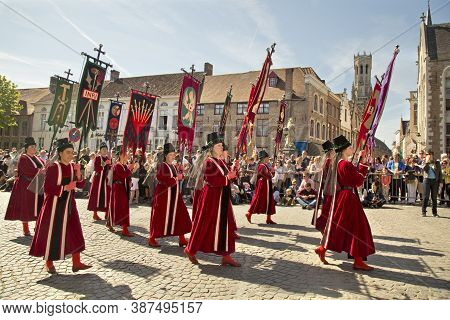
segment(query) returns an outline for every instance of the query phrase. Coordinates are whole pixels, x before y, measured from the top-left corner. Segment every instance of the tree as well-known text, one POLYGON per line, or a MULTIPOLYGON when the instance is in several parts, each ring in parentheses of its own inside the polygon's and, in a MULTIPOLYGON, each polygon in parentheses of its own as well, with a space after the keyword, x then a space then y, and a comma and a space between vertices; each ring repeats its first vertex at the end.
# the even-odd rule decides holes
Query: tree
POLYGON ((16 88, 18 87, 14 83, 10 81, 4 76, 0 74, 0 129, 9 126, 13 126, 17 125, 15 119, 13 115, 18 112, 23 108, 19 103, 19 97, 20 95, 16 88))

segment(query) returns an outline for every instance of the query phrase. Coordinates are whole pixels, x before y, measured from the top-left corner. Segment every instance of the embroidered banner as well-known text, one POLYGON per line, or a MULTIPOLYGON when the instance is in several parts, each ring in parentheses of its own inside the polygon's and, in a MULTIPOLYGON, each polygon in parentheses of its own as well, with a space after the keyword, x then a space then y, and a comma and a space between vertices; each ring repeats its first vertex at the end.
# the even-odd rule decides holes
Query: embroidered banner
POLYGON ((275 156, 280 148, 280 146, 282 139, 284 126, 286 105, 287 105, 285 100, 281 100, 280 104, 279 119, 278 119, 276 135, 275 140, 275 156))
POLYGON ((110 146, 110 147, 117 142, 117 137, 119 128, 121 113, 122 115, 122 107, 123 103, 118 101, 115 101, 111 100, 110 103, 110 107, 108 117, 107 126, 104 139, 109 142, 110 146))
POLYGON ((232 98, 231 89, 227 92, 227 96, 225 100, 222 116, 219 129, 219 134, 223 136, 224 136, 226 124, 229 112, 231 108, 231 102, 232 98))
POLYGON ((73 89, 73 84, 66 80, 61 78, 57 78, 55 94, 51 110, 47 122, 49 126, 53 126, 61 128, 64 127, 68 114, 70 109, 73 89))

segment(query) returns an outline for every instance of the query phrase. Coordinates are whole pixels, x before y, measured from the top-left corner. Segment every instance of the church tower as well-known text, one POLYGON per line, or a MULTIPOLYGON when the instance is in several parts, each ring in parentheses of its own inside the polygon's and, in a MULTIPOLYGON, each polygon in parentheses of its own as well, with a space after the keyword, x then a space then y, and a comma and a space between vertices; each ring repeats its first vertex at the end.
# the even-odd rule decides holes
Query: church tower
POLYGON ((352 100, 354 101, 360 112, 361 115, 370 97, 372 90, 371 79, 372 59, 372 55, 365 52, 363 54, 359 54, 354 57, 354 79, 352 89, 352 100))

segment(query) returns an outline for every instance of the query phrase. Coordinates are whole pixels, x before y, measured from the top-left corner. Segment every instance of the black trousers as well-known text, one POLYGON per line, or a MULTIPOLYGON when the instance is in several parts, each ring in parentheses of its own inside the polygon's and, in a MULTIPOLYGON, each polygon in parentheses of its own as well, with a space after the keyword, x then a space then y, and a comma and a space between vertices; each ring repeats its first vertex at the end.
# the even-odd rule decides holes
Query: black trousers
POLYGON ((432 213, 433 215, 437 215, 437 198, 439 186, 439 182, 435 179, 424 179, 423 187, 424 191, 424 200, 422 206, 422 214, 426 214, 426 209, 428 205, 429 199, 431 193, 432 209, 432 213))

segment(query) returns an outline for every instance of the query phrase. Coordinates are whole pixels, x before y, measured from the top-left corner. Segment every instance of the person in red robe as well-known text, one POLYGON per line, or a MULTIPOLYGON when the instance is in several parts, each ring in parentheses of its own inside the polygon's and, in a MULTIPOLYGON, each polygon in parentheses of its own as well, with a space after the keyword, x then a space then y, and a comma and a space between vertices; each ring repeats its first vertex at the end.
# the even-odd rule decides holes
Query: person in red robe
POLYGON ((36 144, 33 137, 27 137, 25 140, 24 149, 24 153, 20 155, 17 167, 17 177, 14 183, 4 220, 21 221, 22 223, 24 236, 30 236, 29 223, 31 221, 36 221, 43 203, 43 195, 39 195, 39 190, 29 191, 28 188, 30 183, 40 170, 44 170, 45 163, 40 158, 35 155, 36 151, 36 144))
POLYGON ((270 159, 268 154, 265 150, 261 150, 258 155, 260 162, 257 168, 257 181, 254 195, 253 195, 249 210, 246 216, 249 223, 251 223, 251 216, 254 214, 266 214, 267 218, 266 219, 266 224, 277 224, 272 220, 271 216, 276 213, 275 207, 275 203, 273 195, 272 179, 274 172, 273 168, 269 167, 268 162, 269 164, 270 159))
MULTIPOLYGON (((231 165, 228 152, 228 147, 224 142, 223 144, 223 153, 221 159, 226 166, 229 172, 230 171, 236 171, 237 173, 238 167, 238 161, 237 159, 233 165, 231 165)), ((237 233, 237 225, 235 217, 233 211, 233 227, 236 239, 240 239, 240 237, 237 233)), ((231 191, 231 189, 229 185, 228 188, 230 188, 230 193, 231 191)))
POLYGON ((363 184, 368 167, 365 163, 365 154, 362 150, 359 155, 360 162, 357 168, 348 160, 353 154, 353 149, 350 142, 343 136, 339 136, 333 140, 337 154, 332 169, 332 184, 335 185, 335 195, 332 201, 329 218, 325 228, 321 246, 316 251, 322 261, 325 259, 325 254, 328 249, 337 252, 346 251, 354 260, 353 268, 359 270, 373 270, 373 267, 367 265, 363 260, 368 256, 376 252, 369 223, 366 216, 359 198, 355 191, 355 189, 363 184))
POLYGON ((87 209, 90 211, 93 211, 93 219, 97 221, 102 219, 98 216, 98 211, 107 213, 110 196, 111 189, 107 182, 108 173, 111 168, 111 161, 108 155, 108 148, 105 142, 102 142, 100 146, 100 153, 96 157, 94 161, 94 171, 91 185, 89 195, 89 200, 87 209))
POLYGON ((83 187, 84 183, 84 179, 81 174, 80 165, 72 163, 74 150, 72 144, 68 142, 67 138, 57 140, 58 161, 48 167, 44 184, 44 201, 43 206, 36 224, 36 231, 31 244, 30 255, 38 257, 44 257, 46 271, 52 274, 57 273, 52 261, 65 259, 65 255, 72 255, 72 271, 76 272, 90 268, 91 266, 84 264, 80 261, 80 254, 85 248, 85 242, 82 231, 80 221, 74 196, 74 189, 83 187))
POLYGON ((230 180, 236 178, 236 172, 228 170, 227 166, 220 160, 223 150, 222 139, 215 131, 207 136, 207 147, 205 152, 209 152, 209 156, 204 163, 204 184, 198 205, 198 209, 193 224, 191 234, 188 245, 184 251, 193 264, 199 264, 195 255, 199 251, 207 253, 213 253, 222 256, 222 265, 228 265, 237 267, 241 266, 230 256, 235 250, 235 241, 233 211, 231 200, 231 191, 229 187, 230 180))
POLYGON ((113 226, 118 225, 122 227, 122 235, 126 237, 131 237, 135 236, 127 229, 130 225, 130 218, 129 201, 131 181, 131 170, 132 164, 127 165, 128 155, 126 152, 122 152, 122 147, 117 145, 115 153, 118 158, 116 163, 112 166, 112 183, 109 207, 109 212, 107 220, 107 226, 110 231, 114 232, 113 226))
POLYGON ((158 169, 156 177, 157 183, 155 188, 150 221, 150 232, 148 242, 149 246, 156 247, 160 246, 156 239, 162 237, 175 236, 179 236, 179 246, 182 247, 186 246, 188 242, 185 238, 185 234, 189 233, 192 227, 192 223, 187 209, 181 194, 180 183, 184 178, 182 173, 177 170, 173 163, 176 155, 174 146, 170 143, 166 143, 163 148, 164 161, 158 165, 158 169))
POLYGON ((320 181, 320 184, 318 192, 318 198, 316 202, 315 210, 313 215, 312 224, 319 231, 323 234, 325 226, 327 222, 332 199, 333 195, 333 187, 330 183, 331 164, 334 159, 335 155, 334 146, 332 142, 327 140, 322 145, 323 151, 325 152, 320 181), (319 214, 319 208, 322 197, 323 199, 322 208, 319 214))

